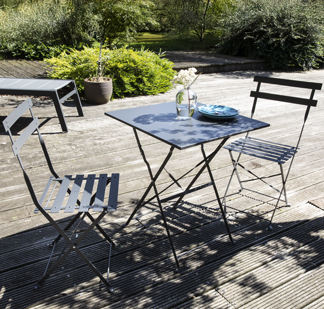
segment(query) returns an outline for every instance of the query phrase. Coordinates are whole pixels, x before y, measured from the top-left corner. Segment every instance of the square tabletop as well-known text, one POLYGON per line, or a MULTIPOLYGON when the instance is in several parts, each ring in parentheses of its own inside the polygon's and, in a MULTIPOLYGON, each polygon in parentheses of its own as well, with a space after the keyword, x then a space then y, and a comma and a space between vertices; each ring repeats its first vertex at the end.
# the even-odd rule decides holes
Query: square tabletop
MULTIPOLYGON (((202 115, 196 110, 191 120, 177 120, 175 101, 166 103, 156 104, 121 110, 106 112, 105 114, 164 142, 178 149, 185 149, 197 145, 246 132, 263 128, 270 124, 240 115, 233 119, 221 120, 208 118, 202 115)), ((203 104, 198 103, 198 106, 203 104)))
POLYGON ((5 94, 9 91, 34 91, 51 92, 62 88, 67 85, 69 85, 73 80, 48 79, 38 79, 18 78, 0 78, 0 91, 5 94))

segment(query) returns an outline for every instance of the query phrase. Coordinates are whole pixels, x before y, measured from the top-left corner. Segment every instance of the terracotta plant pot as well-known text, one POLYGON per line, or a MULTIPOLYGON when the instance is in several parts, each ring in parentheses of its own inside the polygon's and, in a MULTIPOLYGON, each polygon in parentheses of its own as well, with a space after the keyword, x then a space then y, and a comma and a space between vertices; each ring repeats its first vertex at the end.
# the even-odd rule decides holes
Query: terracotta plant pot
POLYGON ((102 77, 100 81, 99 82, 93 81, 92 81, 88 78, 84 80, 84 89, 85 95, 90 104, 104 104, 109 102, 112 95, 113 87, 111 78, 102 77))

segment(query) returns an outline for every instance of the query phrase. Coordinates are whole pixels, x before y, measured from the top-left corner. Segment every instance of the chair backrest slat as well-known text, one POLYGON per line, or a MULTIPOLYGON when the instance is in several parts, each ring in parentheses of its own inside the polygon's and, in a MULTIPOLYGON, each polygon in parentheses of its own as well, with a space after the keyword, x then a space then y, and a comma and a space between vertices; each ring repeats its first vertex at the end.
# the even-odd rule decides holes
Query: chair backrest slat
POLYGON ((16 141, 13 141, 12 148, 15 155, 18 155, 21 148, 27 140, 35 131, 39 126, 39 122, 37 118, 34 118, 33 120, 22 133, 17 139, 16 141))
POLYGON ((318 101, 313 99, 316 90, 321 90, 322 87, 322 83, 307 82, 303 81, 292 80, 277 78, 261 76, 255 76, 253 81, 257 82, 257 87, 256 91, 251 91, 250 96, 255 98, 252 107, 251 113, 251 117, 253 118, 257 103, 258 99, 263 99, 283 102, 284 103, 292 103, 307 106, 305 113, 304 120, 304 124, 306 121, 309 113, 310 107, 316 107, 318 101), (265 85, 263 84, 268 84, 282 86, 300 88, 304 89, 308 89, 310 92, 308 97, 299 97, 287 95, 278 94, 268 91, 261 90, 261 85, 265 85))
POLYGON ((14 110, 11 114, 7 116, 3 122, 3 126, 4 126, 6 133, 18 119, 30 108, 31 108, 33 104, 30 98, 28 98, 14 110))
POLYGON ((261 76, 255 76, 253 81, 259 82, 278 85, 285 86, 293 87, 310 89, 321 90, 323 84, 319 83, 309 82, 292 80, 277 78, 261 76))
POLYGON ((108 205, 108 211, 110 210, 112 211, 117 209, 118 197, 119 176, 119 174, 114 173, 111 176, 111 185, 110 183, 111 189, 109 194, 108 205))
POLYGON ((279 95, 270 93, 262 92, 251 91, 251 92, 250 96, 253 97, 271 100, 284 102, 298 104, 309 106, 314 106, 314 108, 317 104, 317 100, 309 99, 302 98, 289 96, 283 95, 279 95))

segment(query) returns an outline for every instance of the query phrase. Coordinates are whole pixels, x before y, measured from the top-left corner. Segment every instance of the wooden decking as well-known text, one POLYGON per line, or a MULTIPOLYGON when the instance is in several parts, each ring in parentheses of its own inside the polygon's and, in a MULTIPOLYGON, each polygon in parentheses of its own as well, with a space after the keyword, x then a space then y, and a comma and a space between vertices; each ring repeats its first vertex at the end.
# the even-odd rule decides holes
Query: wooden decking
MULTIPOLYGON (((323 123, 324 107, 324 91, 317 92, 318 106, 311 111, 302 141, 288 183, 288 196, 291 206, 280 206, 274 218, 273 230, 267 230, 267 220, 273 207, 271 198, 265 204, 260 196, 245 192, 232 195, 228 200, 228 214, 235 245, 229 242, 211 186, 188 196, 175 211, 169 202, 164 206, 176 249, 180 259, 181 269, 177 272, 155 200, 142 209, 127 228, 122 227, 150 181, 131 129, 103 114, 108 111, 174 100, 176 89, 162 95, 115 100, 106 105, 92 106, 83 101, 85 117, 78 117, 72 102, 67 102, 63 107, 70 133, 62 133, 52 102, 46 98, 34 98, 35 107, 34 111, 42 124, 41 129, 56 169, 61 174, 84 172, 119 172, 121 176, 118 210, 105 218, 104 227, 118 244, 114 250, 111 265, 110 280, 115 289, 113 294, 99 288, 98 279, 75 255, 48 279, 40 290, 33 292, 33 286, 44 270, 50 250, 47 246, 56 233, 40 215, 33 215, 34 209, 17 162, 12 153, 9 140, 1 127, 0 202, 0 308, 246 308, 250 309, 305 308, 324 308, 324 129, 323 123)), ((240 72, 201 75, 193 86, 201 103, 227 105, 240 109, 241 114, 248 116, 252 102, 249 93, 255 86, 252 80, 255 74, 320 82, 324 82, 324 70, 301 73, 240 72)), ((302 119, 298 119, 298 113, 275 104, 270 107, 265 104, 256 118, 270 122, 270 127, 254 133, 259 136, 286 141, 291 138, 302 119), (277 125, 286 127, 285 133, 277 135, 277 125)), ((103 273, 107 270, 108 246, 95 230, 83 244, 84 253, 91 258, 103 273)), ((200 148, 177 151, 166 169, 177 177, 201 160, 200 148)), ((211 165, 220 194, 223 195, 231 170, 231 164, 227 150, 222 150, 211 165)), ((168 147, 152 138, 140 134, 147 156, 155 172, 168 151, 168 147)), ((27 149, 36 189, 39 193, 47 176, 43 172, 44 162, 34 155, 32 147, 27 149)), ((1 121, 25 98, 20 97, 0 96, 1 121)), ((246 158, 244 162, 256 172, 272 172, 278 166, 246 158)), ((162 188, 170 181, 166 172, 159 181, 159 187, 162 188)), ((181 182, 184 186, 192 179, 193 171, 181 182)), ((262 185, 256 184, 253 188, 269 193, 262 185)), ((218 143, 209 143, 206 150, 212 151, 218 143)), ((201 181, 208 179, 208 175, 203 173, 201 181)), ((234 183, 232 194, 238 188, 234 183)), ((177 188, 171 187, 171 192, 177 192, 177 188)), ((61 218, 63 224, 66 218, 61 218)))

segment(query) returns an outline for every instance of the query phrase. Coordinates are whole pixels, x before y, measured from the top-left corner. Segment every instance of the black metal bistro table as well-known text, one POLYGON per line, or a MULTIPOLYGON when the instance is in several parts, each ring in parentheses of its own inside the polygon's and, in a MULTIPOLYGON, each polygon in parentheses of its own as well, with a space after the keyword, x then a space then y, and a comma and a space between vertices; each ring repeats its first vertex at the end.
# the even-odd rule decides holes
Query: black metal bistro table
POLYGON ((126 223, 127 226, 130 221, 142 205, 143 205, 148 194, 153 187, 160 211, 175 260, 179 269, 179 262, 173 244, 165 216, 163 212, 162 204, 166 199, 161 200, 159 194, 165 190, 158 192, 156 182, 161 173, 170 159, 175 148, 181 150, 196 146, 201 146, 202 160, 195 167, 202 165, 184 192, 176 196, 178 199, 174 205, 175 208, 185 195, 201 188, 206 187, 205 185, 193 188, 194 184, 205 169, 207 169, 210 179, 209 185, 213 186, 217 201, 221 211, 230 240, 233 241, 222 204, 219 196, 210 167, 210 163, 218 152, 230 137, 239 134, 267 127, 268 123, 263 122, 240 115, 233 119, 221 120, 210 119, 200 114, 196 111, 191 120, 177 120, 175 102, 165 103, 145 106, 108 112, 104 114, 132 127, 135 135, 138 146, 151 178, 151 182, 126 223), (170 150, 154 176, 147 160, 139 139, 138 130, 161 141, 170 146, 170 150), (214 151, 207 155, 204 149, 204 143, 220 140, 214 151))

